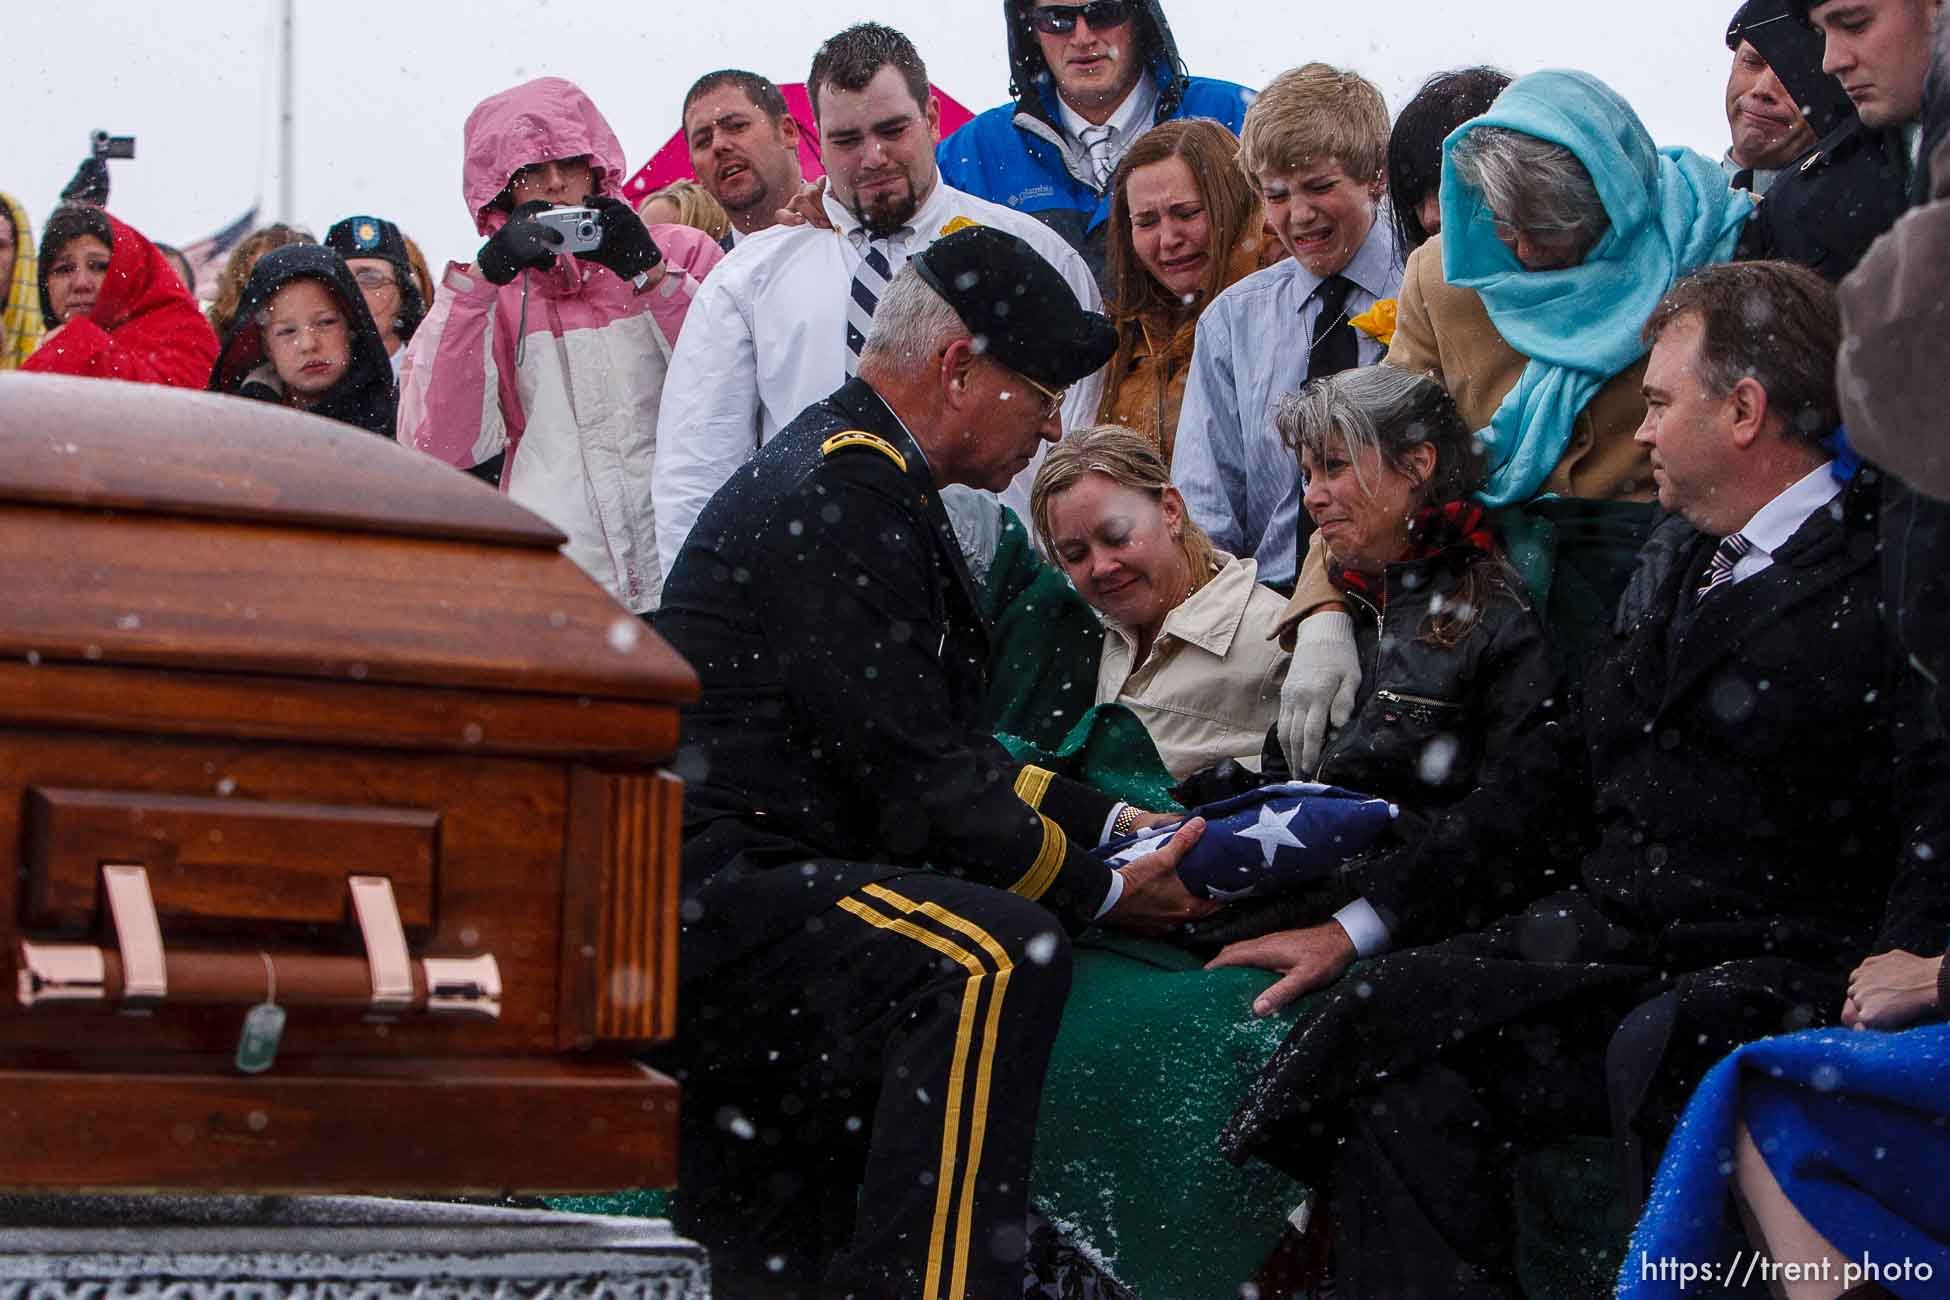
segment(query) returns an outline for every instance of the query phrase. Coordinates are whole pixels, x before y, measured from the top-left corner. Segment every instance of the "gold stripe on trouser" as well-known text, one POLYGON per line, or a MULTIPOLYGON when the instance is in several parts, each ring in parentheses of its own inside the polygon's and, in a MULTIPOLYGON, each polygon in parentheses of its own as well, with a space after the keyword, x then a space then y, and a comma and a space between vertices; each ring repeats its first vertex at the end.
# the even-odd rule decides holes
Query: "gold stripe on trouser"
POLYGON ((1022 877, 1008 887, 1008 891, 1033 901, 1039 901, 1054 882, 1066 859, 1068 847, 1067 838, 1059 827, 1047 817, 1039 813, 1043 834, 1041 848, 1035 861, 1022 877))
POLYGON ((1040 806, 1052 782, 1054 775, 1052 771, 1032 765, 1026 765, 1019 772, 1014 784, 1015 794, 1033 809, 1040 810, 1040 806))
POLYGON ((970 1150, 959 1217, 953 1215, 954 1170, 958 1155, 962 1104, 982 983, 991 973, 972 952, 907 920, 888 917, 855 898, 841 898, 839 906, 867 923, 914 940, 959 963, 969 974, 960 1009, 955 1046, 950 1061, 943 1140, 923 1300, 965 1300, 972 1209, 970 1203, 985 1132, 987 1106, 1001 1003, 1013 965, 1006 953, 980 928, 934 904, 917 904, 881 887, 869 885, 864 891, 902 912, 917 912, 976 941, 997 965, 995 985, 975 1071, 976 1089, 971 1111, 970 1150), (943 1263, 952 1248, 951 1283, 945 1296, 941 1289, 943 1263), (956 1229, 952 1242, 948 1241, 951 1221, 956 1229))
POLYGON ((904 910, 917 910, 940 924, 961 933, 982 947, 996 967, 995 987, 989 1005, 984 1045, 978 1062, 970 1126, 969 1153, 964 1169, 957 1235, 965 1245, 957 1258, 950 1295, 957 1298, 965 1295, 966 1273, 966 1245, 971 1233, 973 1195, 984 1146, 995 1042, 999 1039, 1001 1010, 1014 962, 984 929, 932 902, 918 904, 881 885, 867 885, 863 891, 904 910))

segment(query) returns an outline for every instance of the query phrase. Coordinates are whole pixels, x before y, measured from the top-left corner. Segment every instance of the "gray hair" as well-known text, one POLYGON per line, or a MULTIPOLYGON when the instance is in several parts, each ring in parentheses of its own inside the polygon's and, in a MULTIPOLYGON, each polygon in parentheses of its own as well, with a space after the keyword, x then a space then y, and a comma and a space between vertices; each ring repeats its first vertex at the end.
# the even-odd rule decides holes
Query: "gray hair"
POLYGON ((871 330, 860 357, 863 363, 873 358, 890 373, 905 378, 917 377, 932 362, 935 354, 950 343, 972 335, 955 310, 920 277, 911 258, 892 280, 875 308, 871 330))
POLYGON ((1481 126, 1471 129, 1451 146, 1449 156, 1460 181, 1480 196, 1492 219, 1534 230, 1581 231, 1592 244, 1607 231, 1611 222, 1590 173, 1570 149, 1526 133, 1503 127, 1481 126))
MULTIPOLYGON (((1419 505, 1444 506, 1461 499, 1482 480, 1482 451, 1445 388, 1427 376, 1383 364, 1349 370, 1312 383, 1300 392, 1282 397, 1274 422, 1291 449, 1309 448, 1317 458, 1338 450, 1331 441, 1344 440, 1357 482, 1370 497, 1378 485, 1367 481, 1364 451, 1378 454, 1384 466, 1412 478, 1409 454, 1424 444, 1436 451, 1435 467, 1420 483, 1419 505)), ((1441 648, 1455 648, 1475 632, 1496 593, 1514 591, 1500 550, 1467 565, 1450 597, 1432 604, 1415 640, 1441 648)))
POLYGON ((1390 365, 1374 365, 1346 371, 1308 384, 1302 391, 1281 397, 1274 424, 1289 448, 1297 455, 1304 447, 1320 459, 1337 449, 1330 444, 1344 439, 1357 481, 1370 495, 1376 488, 1365 476, 1366 453, 1378 454, 1381 464, 1406 473, 1409 453, 1426 442, 1437 452, 1436 466, 1424 484, 1426 504, 1442 504, 1462 498, 1482 480, 1481 450, 1446 389, 1429 377, 1390 365))

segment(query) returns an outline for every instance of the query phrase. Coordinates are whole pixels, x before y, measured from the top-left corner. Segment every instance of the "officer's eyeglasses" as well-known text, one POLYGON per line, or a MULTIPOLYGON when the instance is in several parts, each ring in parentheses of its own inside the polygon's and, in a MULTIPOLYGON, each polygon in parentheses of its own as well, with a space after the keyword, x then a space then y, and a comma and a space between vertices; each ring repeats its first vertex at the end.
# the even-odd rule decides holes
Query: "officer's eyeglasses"
POLYGON ((1094 31, 1103 31, 1122 26, 1130 20, 1131 12, 1127 0, 1092 0, 1082 5, 1055 5, 1031 8, 1027 16, 1033 28, 1041 33, 1060 36, 1071 34, 1080 18, 1094 31))
POLYGON ((1058 417, 1068 394, 1068 389, 1054 390, 1020 372, 1012 372, 1038 392, 1045 400, 1040 412, 1042 420, 1046 421, 1058 417))

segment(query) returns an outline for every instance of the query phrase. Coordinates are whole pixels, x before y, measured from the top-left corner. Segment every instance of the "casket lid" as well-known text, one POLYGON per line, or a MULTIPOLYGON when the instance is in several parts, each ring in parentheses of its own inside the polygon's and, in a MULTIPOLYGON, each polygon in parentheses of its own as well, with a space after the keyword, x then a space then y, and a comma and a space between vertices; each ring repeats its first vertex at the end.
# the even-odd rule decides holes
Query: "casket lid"
POLYGON ((96 508, 318 527, 336 531, 390 534, 554 549, 565 540, 557 530, 472 477, 365 431, 267 403, 142 385, 10 375, 0 393, 1 501, 96 508))
POLYGON ((475 478, 369 432, 263 402, 128 383, 8 373, 0 379, 0 528, 11 592, 0 606, 0 657, 38 662, 85 662, 678 702, 695 697, 696 680, 682 660, 562 554, 560 532, 475 478))

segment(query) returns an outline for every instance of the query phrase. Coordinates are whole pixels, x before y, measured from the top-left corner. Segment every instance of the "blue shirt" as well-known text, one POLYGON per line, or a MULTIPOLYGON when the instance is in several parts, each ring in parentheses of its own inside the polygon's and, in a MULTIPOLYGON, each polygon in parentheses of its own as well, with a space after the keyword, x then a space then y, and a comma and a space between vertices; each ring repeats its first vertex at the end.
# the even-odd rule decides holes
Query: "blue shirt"
MULTIPOLYGON (((1300 502, 1298 463, 1278 434, 1273 419, 1280 397, 1303 387, 1309 376, 1309 342, 1320 305, 1314 294, 1322 280, 1292 258, 1241 279, 1214 300, 1200 318, 1177 431, 1172 473, 1190 512, 1220 550, 1257 559, 1260 582, 1282 585, 1294 582, 1300 502)), ((1357 286, 1347 300, 1350 317, 1399 292, 1403 269, 1396 256, 1394 231, 1379 217, 1342 275, 1357 286)), ((1358 356, 1362 365, 1378 362, 1386 351, 1377 340, 1358 332, 1358 356)))

